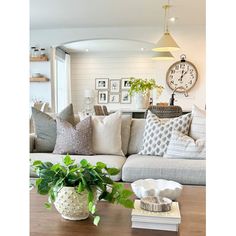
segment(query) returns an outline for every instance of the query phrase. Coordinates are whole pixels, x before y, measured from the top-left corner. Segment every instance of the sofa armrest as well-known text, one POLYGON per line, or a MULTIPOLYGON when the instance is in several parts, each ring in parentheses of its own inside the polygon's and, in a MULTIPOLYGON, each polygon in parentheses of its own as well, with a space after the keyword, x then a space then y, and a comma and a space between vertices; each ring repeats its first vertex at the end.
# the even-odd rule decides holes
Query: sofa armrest
POLYGON ((31 133, 30 136, 30 153, 32 153, 35 148, 35 143, 36 135, 33 133, 31 133))

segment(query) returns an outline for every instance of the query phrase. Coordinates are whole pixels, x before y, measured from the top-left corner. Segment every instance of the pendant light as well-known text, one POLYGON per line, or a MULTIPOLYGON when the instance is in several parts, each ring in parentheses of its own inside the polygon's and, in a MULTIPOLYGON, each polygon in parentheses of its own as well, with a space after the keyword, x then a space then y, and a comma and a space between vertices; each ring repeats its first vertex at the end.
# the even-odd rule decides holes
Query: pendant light
POLYGON ((170 7, 169 2, 168 0, 168 4, 163 6, 164 10, 165 10, 164 29, 164 34, 161 38, 156 45, 156 47, 152 49, 153 51, 162 52, 171 51, 175 51, 180 49, 179 47, 169 32, 168 25, 168 11, 171 6, 170 7))
POLYGON ((174 58, 174 56, 169 52, 156 52, 156 53, 152 58, 152 60, 162 61, 165 60, 173 60, 174 58))

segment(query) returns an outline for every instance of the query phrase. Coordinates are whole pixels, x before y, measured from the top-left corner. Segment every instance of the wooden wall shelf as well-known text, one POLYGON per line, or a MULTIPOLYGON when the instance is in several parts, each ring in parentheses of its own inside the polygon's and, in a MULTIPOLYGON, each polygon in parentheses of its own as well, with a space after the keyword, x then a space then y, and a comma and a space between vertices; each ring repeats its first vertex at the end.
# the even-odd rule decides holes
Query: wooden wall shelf
POLYGON ((50 80, 48 78, 44 77, 30 77, 30 82, 47 82, 50 80))
POLYGON ((48 56, 40 56, 36 57, 30 57, 30 61, 32 62, 36 62, 49 61, 49 60, 48 56))

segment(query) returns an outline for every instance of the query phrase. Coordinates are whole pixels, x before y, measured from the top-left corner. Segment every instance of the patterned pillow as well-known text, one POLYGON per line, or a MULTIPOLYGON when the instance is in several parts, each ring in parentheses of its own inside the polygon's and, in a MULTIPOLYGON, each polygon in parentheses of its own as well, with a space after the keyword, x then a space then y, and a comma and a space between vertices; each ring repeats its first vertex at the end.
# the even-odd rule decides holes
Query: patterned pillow
POLYGON ((57 126, 57 135, 56 144, 53 153, 56 154, 67 154, 67 153, 71 154, 92 155, 92 126, 91 117, 87 117, 76 125, 75 127, 68 122, 63 120, 60 118, 56 118, 57 126))
POLYGON ((206 155, 206 144, 205 139, 199 139, 195 141, 195 140, 188 136, 178 131, 174 130, 173 130, 170 142, 167 149, 165 155, 164 153, 164 157, 168 158, 179 159, 177 158, 184 159, 205 159, 206 155))
POLYGON ((188 134, 191 120, 191 113, 167 120, 164 120, 164 121, 159 118, 154 114, 152 112, 148 111, 148 112, 145 125, 145 129, 143 139, 143 145, 142 149, 139 153, 139 154, 144 155, 154 155, 163 156, 166 150, 170 140, 173 128, 185 134, 188 134))

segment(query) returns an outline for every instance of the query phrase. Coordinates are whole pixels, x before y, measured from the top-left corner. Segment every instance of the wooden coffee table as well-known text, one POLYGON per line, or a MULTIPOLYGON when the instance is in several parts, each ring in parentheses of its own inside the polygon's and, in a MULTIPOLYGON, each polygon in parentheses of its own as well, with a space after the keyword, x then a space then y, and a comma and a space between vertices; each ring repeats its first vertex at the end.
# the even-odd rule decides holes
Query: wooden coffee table
POLYGON ((107 203, 103 201, 98 203, 97 208, 97 213, 102 217, 98 227, 94 226, 91 219, 80 221, 70 221, 63 219, 54 207, 50 210, 45 209, 43 205, 47 198, 48 197, 37 194, 35 189, 30 191, 30 235, 33 236, 105 236, 128 236, 132 235, 139 236, 153 236, 151 235, 160 236, 205 236, 205 187, 201 186, 184 186, 184 187, 181 197, 177 200, 179 201, 182 220, 180 225, 179 232, 162 231, 143 229, 131 229, 131 209, 127 209, 120 206, 107 203))

